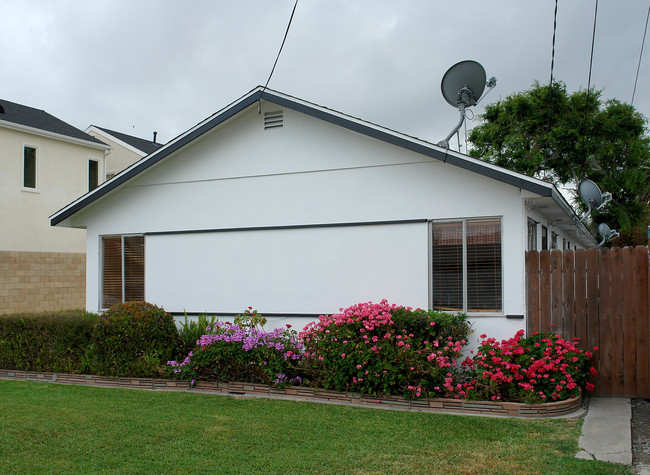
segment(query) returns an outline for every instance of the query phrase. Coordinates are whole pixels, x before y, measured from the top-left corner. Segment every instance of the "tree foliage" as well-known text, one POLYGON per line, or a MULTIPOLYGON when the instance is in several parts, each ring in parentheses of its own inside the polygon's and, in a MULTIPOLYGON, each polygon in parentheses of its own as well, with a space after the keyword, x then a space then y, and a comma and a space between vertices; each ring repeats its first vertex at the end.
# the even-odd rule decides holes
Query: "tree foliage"
POLYGON ((503 100, 486 106, 481 123, 470 132, 469 139, 472 145, 470 155, 504 167, 560 185, 576 188, 580 181, 587 178, 597 183, 602 190, 612 193, 613 201, 593 216, 594 223, 604 222, 628 235, 636 233, 641 237, 639 230, 649 224, 650 178, 650 140, 647 134, 647 119, 631 106, 614 99, 601 102, 601 90, 581 90, 568 94, 563 82, 553 82, 552 87, 535 83, 531 89, 510 96, 503 100))

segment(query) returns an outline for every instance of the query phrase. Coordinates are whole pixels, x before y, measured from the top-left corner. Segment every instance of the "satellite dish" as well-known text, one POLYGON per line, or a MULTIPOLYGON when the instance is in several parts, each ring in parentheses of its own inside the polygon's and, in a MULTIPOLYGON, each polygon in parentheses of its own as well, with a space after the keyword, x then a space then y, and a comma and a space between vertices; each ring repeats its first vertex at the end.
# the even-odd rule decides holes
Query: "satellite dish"
POLYGON ((457 108, 462 102, 466 107, 476 105, 486 86, 486 72, 480 63, 470 60, 466 60, 453 65, 443 76, 441 84, 442 95, 449 104, 457 108))
POLYGON ((619 233, 615 230, 611 230, 609 226, 605 223, 601 223, 598 227, 598 233, 603 239, 598 245, 598 247, 602 246, 605 243, 618 237, 619 237, 619 233))
POLYGON ((611 200, 611 193, 602 193, 596 183, 585 178, 578 186, 578 193, 580 197, 587 206, 589 211, 581 218, 580 222, 583 222, 590 214, 594 210, 598 210, 601 208, 611 200))
POLYGON ((441 86, 442 94, 445 100, 452 106, 459 109, 460 113, 460 119, 457 125, 445 139, 438 143, 438 145, 447 148, 449 147, 449 140, 459 129, 462 125, 465 119, 465 109, 477 104, 487 85, 490 89, 496 86, 496 78, 492 77, 486 84, 486 74, 484 69, 480 63, 472 60, 466 60, 453 65, 444 75, 442 79, 441 86))

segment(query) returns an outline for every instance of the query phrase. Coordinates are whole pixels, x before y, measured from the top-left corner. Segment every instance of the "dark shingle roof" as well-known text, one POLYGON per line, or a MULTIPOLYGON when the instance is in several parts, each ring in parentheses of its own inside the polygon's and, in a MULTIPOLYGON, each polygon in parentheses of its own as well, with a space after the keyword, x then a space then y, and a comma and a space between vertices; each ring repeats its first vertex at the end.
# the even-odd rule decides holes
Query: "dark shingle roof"
POLYGON ((46 131, 103 145, 107 145, 94 137, 55 117, 43 110, 37 109, 5 100, 0 99, 0 121, 5 121, 46 131))
POLYGON ((162 146, 162 144, 152 142, 152 141, 140 138, 115 131, 103 127, 95 126, 94 127, 103 131, 141 151, 147 154, 152 153, 162 146))

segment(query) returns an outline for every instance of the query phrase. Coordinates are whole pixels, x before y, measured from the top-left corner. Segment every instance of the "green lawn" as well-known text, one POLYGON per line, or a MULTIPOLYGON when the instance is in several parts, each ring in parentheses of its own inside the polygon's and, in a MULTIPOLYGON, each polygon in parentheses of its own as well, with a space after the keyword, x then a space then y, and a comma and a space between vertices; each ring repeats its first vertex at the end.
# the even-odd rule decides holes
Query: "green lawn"
POLYGON ((239 399, 194 393, 95 388, 30 382, 0 381, 0 473, 206 473, 363 473, 518 474, 522 473, 577 474, 629 473, 624 467, 593 461, 575 459, 581 420, 523 420, 401 412, 300 402, 258 399, 239 399))

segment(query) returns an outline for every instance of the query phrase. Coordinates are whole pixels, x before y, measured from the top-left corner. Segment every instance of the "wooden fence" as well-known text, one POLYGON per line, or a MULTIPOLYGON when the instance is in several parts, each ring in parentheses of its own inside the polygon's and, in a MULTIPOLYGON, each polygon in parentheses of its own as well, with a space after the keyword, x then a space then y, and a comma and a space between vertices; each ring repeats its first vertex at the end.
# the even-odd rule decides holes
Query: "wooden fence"
POLYGON ((650 398, 650 309, 649 304, 650 282, 650 257, 646 246, 624 248, 579 250, 573 251, 531 251, 526 253, 527 301, 527 333, 538 331, 557 333, 566 338, 580 337, 580 346, 590 349, 599 347, 594 356, 594 365, 599 371, 598 376, 591 380, 596 385, 595 395, 646 398, 650 398))

